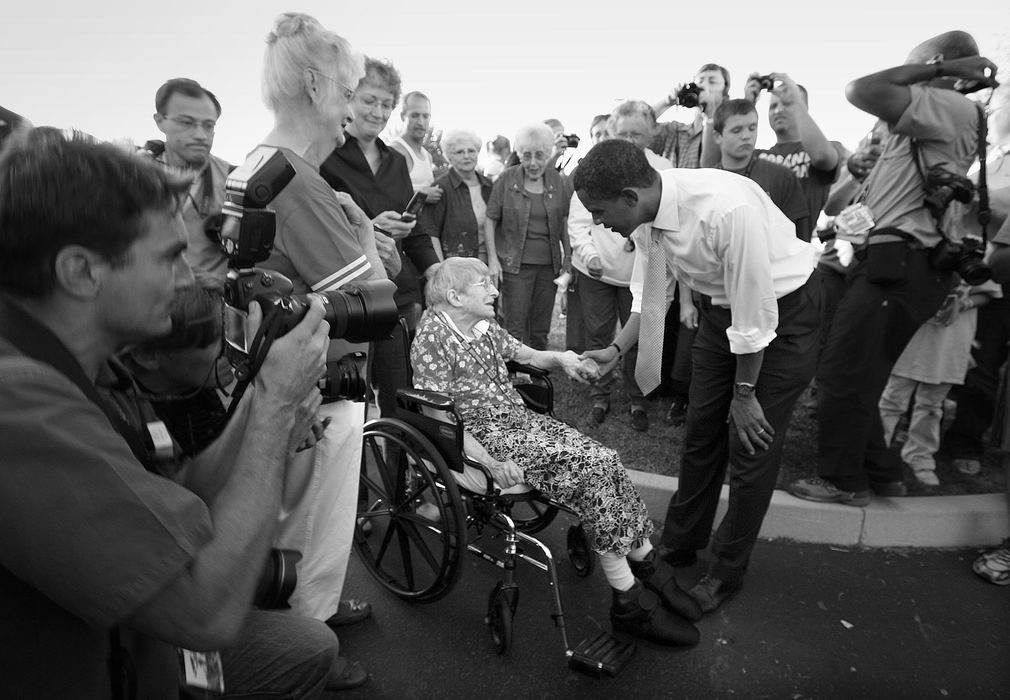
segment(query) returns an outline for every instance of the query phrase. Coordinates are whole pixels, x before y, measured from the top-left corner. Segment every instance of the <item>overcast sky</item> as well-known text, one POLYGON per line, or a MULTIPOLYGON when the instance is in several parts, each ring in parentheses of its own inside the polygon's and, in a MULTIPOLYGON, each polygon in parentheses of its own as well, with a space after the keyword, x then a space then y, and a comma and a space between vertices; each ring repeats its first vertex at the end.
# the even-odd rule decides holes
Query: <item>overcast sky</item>
MULTIPOLYGON (((730 69, 732 97, 739 97, 749 72, 786 72, 809 89, 812 114, 828 136, 852 148, 874 121, 845 102, 844 86, 851 79, 901 62, 915 43, 948 29, 964 29, 975 36, 983 53, 1004 66, 997 78, 1010 79, 1010 12, 1005 0, 965 2, 861 0, 830 4, 818 2, 638 2, 540 1, 365 2, 193 0, 166 0, 156 3, 114 0, 81 3, 8 1, 0 13, 0 50, 4 68, 0 104, 40 124, 79 128, 105 139, 128 139, 138 143, 159 135, 152 122, 154 92, 170 77, 192 77, 217 94, 223 106, 214 151, 231 162, 240 161, 272 125, 258 94, 264 39, 276 15, 287 10, 305 11, 348 39, 360 52, 391 60, 402 73, 404 91, 419 89, 432 97, 434 126, 471 128, 486 138, 500 132, 510 137, 519 125, 554 116, 569 130, 588 137, 588 120, 624 99, 658 100, 676 83, 689 80, 701 64, 714 61, 730 69)), ((759 145, 774 141, 764 115, 767 97, 757 105, 762 115, 759 145)))

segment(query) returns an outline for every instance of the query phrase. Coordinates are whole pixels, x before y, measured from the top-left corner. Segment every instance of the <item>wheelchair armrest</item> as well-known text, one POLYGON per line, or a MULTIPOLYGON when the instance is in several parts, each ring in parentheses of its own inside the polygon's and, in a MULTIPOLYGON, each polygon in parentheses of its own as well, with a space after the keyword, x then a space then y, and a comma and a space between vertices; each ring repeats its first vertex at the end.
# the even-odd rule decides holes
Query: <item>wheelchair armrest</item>
POLYGON ((425 390, 401 388, 397 390, 397 404, 403 408, 416 412, 420 412, 417 408, 429 408, 441 411, 453 411, 454 403, 448 395, 440 392, 425 390))
POLYGON ((542 368, 536 367, 532 365, 524 364, 512 360, 508 360, 506 364, 507 371, 511 374, 516 372, 526 374, 534 378, 546 378, 550 375, 550 371, 542 368))

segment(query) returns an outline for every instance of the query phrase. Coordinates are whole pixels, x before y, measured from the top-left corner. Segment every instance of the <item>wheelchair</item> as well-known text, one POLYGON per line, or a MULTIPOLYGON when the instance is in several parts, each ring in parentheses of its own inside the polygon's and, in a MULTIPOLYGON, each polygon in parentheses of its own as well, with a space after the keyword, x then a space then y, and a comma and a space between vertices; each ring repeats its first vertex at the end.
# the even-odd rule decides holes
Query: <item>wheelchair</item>
MULTIPOLYGON (((634 642, 620 641, 605 630, 572 648, 568 641, 554 555, 546 545, 532 536, 549 525, 560 511, 573 512, 525 484, 500 491, 487 468, 463 454, 463 423, 450 398, 434 391, 399 390, 395 418, 381 417, 365 423, 358 511, 353 546, 368 571, 384 587, 404 600, 421 603, 437 601, 450 593, 461 575, 461 554, 465 550, 502 569, 503 579, 490 591, 486 619, 496 653, 505 655, 512 643, 512 625, 519 601, 519 589, 515 581, 516 563, 521 560, 546 572, 552 596, 552 618, 559 631, 570 669, 595 676, 615 676, 635 652, 634 642), (492 550, 488 545, 500 537, 504 541, 492 550)), ((553 390, 548 371, 511 362, 507 365, 514 385, 530 410, 552 415, 553 390)), ((578 576, 591 575, 596 559, 581 524, 568 528, 567 552, 578 576)))

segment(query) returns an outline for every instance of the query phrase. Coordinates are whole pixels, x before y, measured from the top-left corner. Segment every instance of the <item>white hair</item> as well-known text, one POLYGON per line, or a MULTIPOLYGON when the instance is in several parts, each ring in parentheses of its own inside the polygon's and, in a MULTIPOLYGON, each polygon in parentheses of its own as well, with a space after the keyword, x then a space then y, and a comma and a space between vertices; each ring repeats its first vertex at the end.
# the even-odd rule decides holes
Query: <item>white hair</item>
MULTIPOLYGON (((335 64, 339 77, 351 88, 357 85, 364 73, 364 64, 362 56, 355 52, 347 40, 322 26, 315 18, 307 14, 290 12, 282 14, 275 20, 274 29, 267 37, 261 88, 263 101, 270 110, 275 111, 282 105, 294 98, 303 91, 303 75, 305 70, 314 70, 326 74, 335 64)), ((331 85, 329 89, 337 89, 331 85)))
POLYGON ((445 308, 447 304, 447 294, 450 289, 460 290, 463 286, 484 279, 489 276, 489 270, 486 264, 477 258, 463 257, 451 257, 446 259, 435 269, 425 287, 425 298, 429 307, 436 311, 445 308))
POLYGON ((554 134, 550 127, 543 123, 534 123, 519 128, 516 133, 513 142, 515 151, 521 154, 527 147, 533 150, 539 146, 543 151, 548 152, 552 150, 554 143, 554 134))
POLYGON ((440 146, 443 153, 447 154, 451 152, 454 145, 462 143, 472 144, 476 148, 479 154, 482 144, 481 138, 473 131, 466 129, 450 129, 444 133, 440 141, 440 146))

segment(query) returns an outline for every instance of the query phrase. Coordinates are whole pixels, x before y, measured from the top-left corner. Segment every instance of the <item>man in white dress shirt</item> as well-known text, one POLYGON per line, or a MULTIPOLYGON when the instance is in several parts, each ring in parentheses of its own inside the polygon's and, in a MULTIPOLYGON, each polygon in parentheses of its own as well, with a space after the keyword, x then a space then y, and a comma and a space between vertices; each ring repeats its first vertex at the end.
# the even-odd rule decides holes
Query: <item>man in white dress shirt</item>
POLYGON ((610 347, 588 353, 607 372, 633 343, 640 344, 636 378, 645 394, 658 384, 663 320, 677 281, 702 294, 699 325, 693 349, 693 370, 678 489, 670 501, 660 547, 661 556, 673 565, 692 565, 709 541, 727 464, 731 470, 729 508, 715 535, 708 570, 689 592, 710 613, 740 589, 749 558, 776 483, 784 438, 794 403, 812 378, 815 369, 819 311, 815 285, 807 284, 815 263, 815 247, 795 237, 795 227, 754 181, 725 171, 672 169, 656 173, 640 149, 625 141, 613 140, 598 144, 584 157, 574 176, 575 191, 595 221, 636 241, 636 258, 631 280, 632 316, 610 347))

